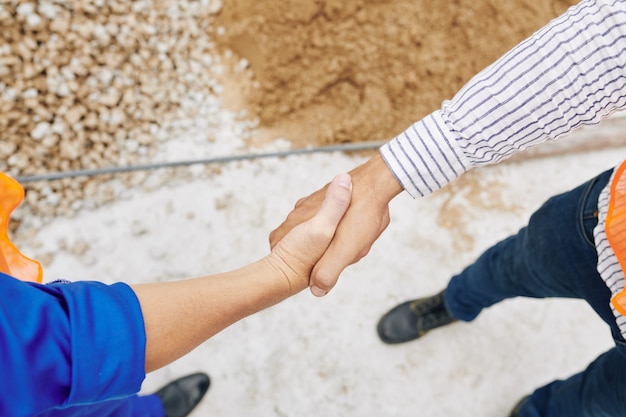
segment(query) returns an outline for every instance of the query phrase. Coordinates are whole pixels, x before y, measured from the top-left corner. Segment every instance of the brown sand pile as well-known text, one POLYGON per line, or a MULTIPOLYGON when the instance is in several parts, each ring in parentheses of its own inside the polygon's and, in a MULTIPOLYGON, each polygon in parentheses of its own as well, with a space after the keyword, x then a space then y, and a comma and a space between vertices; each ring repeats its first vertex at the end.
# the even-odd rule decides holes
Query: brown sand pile
POLYGON ((216 23, 219 44, 245 59, 251 70, 251 82, 228 86, 232 94, 241 94, 233 104, 247 108, 261 120, 260 138, 286 137, 297 145, 389 139, 419 118, 438 108, 443 100, 449 98, 471 77, 520 41, 577 2, 572 0, 535 1, 463 0, 448 1, 424 0, 233 0, 225 2, 216 23))

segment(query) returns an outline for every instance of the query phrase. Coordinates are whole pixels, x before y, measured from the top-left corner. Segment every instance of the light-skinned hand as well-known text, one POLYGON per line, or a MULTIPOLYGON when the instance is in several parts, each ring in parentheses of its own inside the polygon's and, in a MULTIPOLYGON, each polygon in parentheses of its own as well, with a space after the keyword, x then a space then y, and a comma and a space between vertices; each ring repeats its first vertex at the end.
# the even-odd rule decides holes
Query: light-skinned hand
MULTIPOLYGON (((335 285, 341 272, 348 266, 357 262, 369 252, 373 244, 390 223, 389 201, 403 190, 400 184, 393 175, 380 155, 376 156, 348 173, 352 178, 352 197, 350 205, 326 251, 311 271, 310 280, 310 291, 317 296, 326 295, 335 285)), ((274 247, 291 229, 313 217, 321 207, 328 185, 306 197, 299 200, 284 222, 270 234, 270 246, 274 247)))
POLYGON ((324 189, 320 194, 322 200, 315 210, 315 215, 303 223, 297 225, 275 245, 266 260, 283 273, 285 277, 289 282, 292 295, 309 286, 309 282, 312 269, 328 248, 335 234, 337 227, 349 206, 351 199, 352 184, 350 174, 338 174, 324 189))

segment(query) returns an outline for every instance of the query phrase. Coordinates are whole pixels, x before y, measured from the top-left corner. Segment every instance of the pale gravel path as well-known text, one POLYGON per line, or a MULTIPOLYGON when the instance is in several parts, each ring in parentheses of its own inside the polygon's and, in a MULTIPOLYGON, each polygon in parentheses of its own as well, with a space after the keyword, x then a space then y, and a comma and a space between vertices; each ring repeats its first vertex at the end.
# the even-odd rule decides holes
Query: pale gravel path
MULTIPOLYGON (((491 244, 517 230, 547 197, 576 185, 623 159, 626 148, 503 164, 473 172, 455 186, 455 194, 446 189, 420 201, 403 195, 392 202, 392 223, 366 259, 345 271, 337 288, 323 300, 305 293, 234 325, 177 362, 148 376, 143 391, 150 392, 174 377, 199 370, 207 371, 214 381, 211 390, 193 417, 207 416, 398 416, 447 417, 452 415, 505 417, 516 400, 537 385, 575 373, 612 344, 606 327, 585 304, 575 301, 555 300, 543 301, 519 299, 508 301, 484 313, 472 325, 458 324, 436 332, 419 342, 391 347, 378 342, 374 327, 380 315, 400 301, 440 290, 451 276, 491 244), (459 213, 456 218, 446 218, 445 213, 459 213)), ((53 262, 46 267, 46 280, 57 278, 136 282, 182 278, 236 268, 261 256, 268 250, 267 235, 280 222, 298 198, 320 187, 337 172, 347 171, 365 158, 331 154, 231 164, 211 178, 191 180, 153 191, 132 190, 128 198, 92 211, 82 211, 76 218, 59 218, 40 230, 31 245, 21 245, 25 252, 38 258, 54 252, 53 262)))

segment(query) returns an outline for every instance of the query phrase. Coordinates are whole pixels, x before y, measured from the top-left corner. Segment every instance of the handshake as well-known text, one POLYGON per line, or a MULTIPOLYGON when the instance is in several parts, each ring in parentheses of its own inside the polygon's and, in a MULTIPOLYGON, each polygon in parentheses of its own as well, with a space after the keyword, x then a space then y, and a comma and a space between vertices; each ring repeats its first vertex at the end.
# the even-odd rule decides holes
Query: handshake
POLYGON ((283 223, 270 234, 271 253, 255 262, 233 271, 192 279, 170 282, 133 285, 132 287, 140 302, 147 334, 146 367, 148 371, 157 369, 184 355, 209 338, 239 320, 275 304, 307 288, 316 296, 323 296, 333 288, 344 268, 358 261, 368 253, 373 243, 389 224, 388 202, 403 190, 379 154, 348 173, 340 174, 324 187, 299 201, 283 223), (197 317, 203 319, 190 321, 185 317, 197 317), (178 335, 176 339, 171 338, 172 333, 178 335))
MULTIPOLYGON (((391 173, 381 156, 377 155, 348 173, 353 183, 351 203, 345 209, 336 225, 336 230, 325 251, 321 254, 311 269, 309 287, 314 296, 324 296, 334 287, 340 274, 346 267, 355 263, 368 254, 373 244, 390 223, 389 202, 404 189, 391 173)), ((280 246, 280 242, 294 227, 314 219, 316 215, 326 203, 326 199, 333 199, 336 192, 333 188, 333 184, 338 181, 345 181, 345 174, 337 177, 328 185, 308 196, 299 200, 284 222, 270 234, 270 245, 274 252, 280 246)))

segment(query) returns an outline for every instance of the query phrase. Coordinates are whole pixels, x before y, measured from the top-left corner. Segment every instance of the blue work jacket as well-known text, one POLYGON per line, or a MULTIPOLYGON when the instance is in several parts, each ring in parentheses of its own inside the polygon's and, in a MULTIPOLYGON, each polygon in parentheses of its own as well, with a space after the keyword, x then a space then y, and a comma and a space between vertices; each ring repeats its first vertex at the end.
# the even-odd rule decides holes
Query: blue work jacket
POLYGON ((138 392, 145 377, 145 328, 138 300, 131 288, 123 283, 108 285, 97 282, 55 283, 44 285, 21 281, 0 272, 0 416, 30 417, 52 408, 87 404, 127 396, 138 392))

